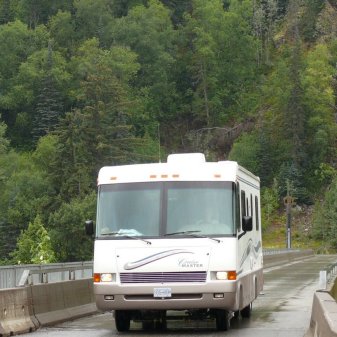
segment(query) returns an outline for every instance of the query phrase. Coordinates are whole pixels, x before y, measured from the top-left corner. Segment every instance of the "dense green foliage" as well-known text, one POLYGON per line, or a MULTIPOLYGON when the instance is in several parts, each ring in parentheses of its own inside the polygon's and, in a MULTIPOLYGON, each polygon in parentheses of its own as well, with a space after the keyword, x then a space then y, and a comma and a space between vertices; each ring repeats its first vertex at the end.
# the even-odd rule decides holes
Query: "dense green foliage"
MULTIPOLYGON (((286 192, 286 180, 291 181, 291 191, 299 203, 313 204, 318 197, 322 199, 336 172, 337 154, 336 62, 337 58, 337 8, 333 2, 320 0, 217 0, 213 1, 193 0, 74 0, 70 1, 0 0, 0 188, 0 262, 9 261, 12 257, 24 261, 20 254, 27 255, 27 241, 34 242, 32 228, 39 226, 40 242, 33 245, 31 261, 45 254, 35 253, 37 244, 46 245, 50 236, 51 259, 70 261, 90 258, 92 246, 90 239, 83 236, 83 221, 95 215, 95 181, 100 166, 165 160, 165 153, 196 151, 205 153, 210 160, 234 159, 261 177, 265 202, 270 202, 263 212, 266 222, 286 192)), ((316 212, 321 215, 315 224, 324 223, 327 212, 316 212)), ((336 247, 337 233, 330 244, 336 247)))
POLYGON ((337 245, 337 202, 336 204, 337 196, 337 178, 335 178, 326 193, 324 201, 317 201, 316 211, 314 217, 314 234, 317 238, 321 239, 324 243, 323 248, 324 248, 323 252, 326 253, 330 248, 336 249, 337 245))

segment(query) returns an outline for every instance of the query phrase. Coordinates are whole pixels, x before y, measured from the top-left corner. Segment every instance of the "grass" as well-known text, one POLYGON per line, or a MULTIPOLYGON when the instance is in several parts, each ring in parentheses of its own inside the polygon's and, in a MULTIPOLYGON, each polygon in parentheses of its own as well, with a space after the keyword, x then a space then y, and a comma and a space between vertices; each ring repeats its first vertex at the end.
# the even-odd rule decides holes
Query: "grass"
MULTIPOLYGON (((308 249, 313 249, 316 253, 325 252, 324 243, 313 238, 312 231, 312 208, 308 207, 302 208, 297 207, 292 210, 291 233, 291 248, 308 249)), ((287 248, 286 221, 286 212, 281 210, 271 218, 269 222, 265 221, 263 228, 264 228, 262 235, 263 243, 264 248, 275 249, 282 249, 287 248)))

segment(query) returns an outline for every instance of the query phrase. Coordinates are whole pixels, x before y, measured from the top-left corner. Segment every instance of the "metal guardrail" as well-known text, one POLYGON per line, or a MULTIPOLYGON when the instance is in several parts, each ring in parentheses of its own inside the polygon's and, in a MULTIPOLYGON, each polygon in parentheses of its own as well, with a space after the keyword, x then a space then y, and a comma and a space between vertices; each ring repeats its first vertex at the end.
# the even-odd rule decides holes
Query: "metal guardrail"
POLYGON ((18 265, 0 266, 0 289, 10 288, 14 288, 26 283, 33 284, 51 282, 65 281, 75 279, 79 279, 91 277, 93 265, 92 261, 88 261, 84 262, 58 263, 39 265, 18 265))
POLYGON ((327 273, 327 278, 328 282, 332 281, 336 275, 337 271, 337 262, 335 263, 330 265, 325 269, 327 273))
POLYGON ((298 249, 263 249, 263 254, 264 256, 269 255, 274 255, 283 254, 291 252, 299 252, 302 250, 298 249))

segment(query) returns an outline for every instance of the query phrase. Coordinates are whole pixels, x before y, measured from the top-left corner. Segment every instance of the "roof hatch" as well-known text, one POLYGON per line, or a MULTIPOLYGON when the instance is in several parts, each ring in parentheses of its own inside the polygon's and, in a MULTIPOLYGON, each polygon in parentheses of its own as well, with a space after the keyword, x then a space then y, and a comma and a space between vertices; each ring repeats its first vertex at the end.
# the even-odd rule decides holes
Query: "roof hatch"
POLYGON ((184 153, 182 154, 172 154, 168 155, 167 159, 167 163, 172 164, 192 164, 205 163, 206 161, 204 154, 200 153, 184 153))

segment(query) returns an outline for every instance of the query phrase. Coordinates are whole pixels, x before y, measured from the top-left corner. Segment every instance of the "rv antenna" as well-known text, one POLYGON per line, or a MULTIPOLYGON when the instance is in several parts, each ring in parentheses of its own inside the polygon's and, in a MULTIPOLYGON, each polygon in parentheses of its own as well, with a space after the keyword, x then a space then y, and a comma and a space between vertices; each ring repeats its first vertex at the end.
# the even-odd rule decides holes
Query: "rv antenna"
POLYGON ((160 123, 158 122, 157 130, 158 132, 158 160, 160 164, 161 162, 161 150, 160 135, 160 123))

